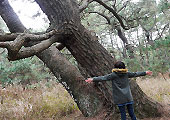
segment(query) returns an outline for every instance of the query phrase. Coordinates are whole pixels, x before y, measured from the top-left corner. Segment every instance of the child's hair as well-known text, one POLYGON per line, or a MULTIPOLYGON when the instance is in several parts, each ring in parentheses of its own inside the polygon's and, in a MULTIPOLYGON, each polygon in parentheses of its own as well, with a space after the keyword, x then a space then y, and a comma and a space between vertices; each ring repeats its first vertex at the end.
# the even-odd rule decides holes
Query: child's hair
POLYGON ((114 65, 115 68, 121 69, 125 69, 125 64, 121 61, 117 61, 114 65))

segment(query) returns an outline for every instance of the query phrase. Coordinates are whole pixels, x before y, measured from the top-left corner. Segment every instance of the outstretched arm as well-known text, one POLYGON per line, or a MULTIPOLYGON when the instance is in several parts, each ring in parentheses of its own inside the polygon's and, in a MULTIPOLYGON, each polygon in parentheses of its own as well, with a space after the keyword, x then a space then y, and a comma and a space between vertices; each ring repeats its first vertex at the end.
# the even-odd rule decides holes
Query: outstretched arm
POLYGON ((143 76, 148 75, 152 75, 152 71, 148 71, 144 72, 128 72, 128 76, 129 78, 143 76))
POLYGON ((110 73, 112 74, 108 74, 104 76, 95 77, 91 78, 89 78, 86 80, 85 81, 89 83, 93 82, 97 82, 106 81, 113 80, 115 77, 116 79, 116 77, 115 73, 110 73))
POLYGON ((148 75, 152 75, 152 71, 146 71, 147 76, 148 75))
POLYGON ((93 82, 93 78, 89 78, 86 80, 84 80, 88 83, 92 83, 93 82))

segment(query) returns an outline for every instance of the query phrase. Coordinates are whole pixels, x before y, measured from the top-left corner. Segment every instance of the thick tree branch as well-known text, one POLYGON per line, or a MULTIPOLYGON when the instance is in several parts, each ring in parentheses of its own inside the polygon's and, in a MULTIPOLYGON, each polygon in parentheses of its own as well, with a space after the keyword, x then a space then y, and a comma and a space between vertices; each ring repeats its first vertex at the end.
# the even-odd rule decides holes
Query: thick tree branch
POLYGON ((25 58, 30 57, 37 54, 37 53, 41 52, 51 46, 53 43, 58 41, 57 37, 55 36, 52 37, 37 44, 30 47, 21 48, 19 52, 16 54, 15 54, 9 50, 8 51, 8 59, 11 61, 17 60, 25 58))
POLYGON ((30 33, 14 33, 0 34, 0 42, 11 41, 15 40, 17 37, 17 36, 22 35, 25 39, 29 39, 31 41, 42 41, 49 38, 54 35, 59 33, 55 30, 53 30, 51 31, 50 32, 39 35, 30 33))
POLYGON ((13 54, 17 54, 19 50, 20 50, 23 45, 25 41, 25 39, 24 34, 20 34, 22 35, 18 35, 16 39, 12 42, 11 41, 8 47, 7 46, 8 51, 9 51, 13 54))
POLYGON ((5 35, 1 35, 2 39, 3 37, 2 41, 7 41, 15 39, 13 40, 15 41, 5 42, 0 42, 0 47, 5 48, 7 48, 8 52, 8 59, 11 60, 16 60, 24 58, 29 57, 38 53, 46 49, 50 46, 55 42, 57 41, 60 36, 59 32, 55 31, 57 30, 53 30, 49 32, 41 35, 30 34, 26 33, 21 33, 11 34, 11 37, 9 34, 5 35), (43 41, 30 47, 23 47, 26 41, 43 41), (8 37, 5 37, 6 36, 8 37))
POLYGON ((128 30, 130 29, 126 26, 124 24, 122 20, 115 10, 114 10, 110 7, 100 0, 93 0, 99 3, 101 5, 108 10, 116 17, 123 29, 128 30))
POLYGON ((8 48, 10 46, 10 42, 0 42, 0 47, 3 48, 8 48))
POLYGON ((4 34, 0 34, 0 42, 10 41, 14 41, 12 40, 16 39, 17 36, 21 34, 19 33, 8 33, 4 34))
POLYGON ((10 27, 10 32, 23 32, 25 29, 26 31, 26 29, 21 22, 11 6, 9 4, 8 0, 0 0, 0 10, 1 8, 0 13, 1 17, 2 17, 6 24, 9 29, 10 27), (13 19, 8 19, 11 18, 12 15, 13 19))

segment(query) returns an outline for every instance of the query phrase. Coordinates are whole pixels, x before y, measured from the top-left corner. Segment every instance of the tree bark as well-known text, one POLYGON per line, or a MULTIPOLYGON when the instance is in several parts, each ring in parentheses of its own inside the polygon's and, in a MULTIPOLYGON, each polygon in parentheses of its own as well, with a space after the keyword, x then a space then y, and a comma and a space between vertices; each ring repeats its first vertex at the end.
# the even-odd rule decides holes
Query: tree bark
POLYGON ((74 100, 77 104, 81 112, 86 116, 93 116, 103 108, 103 105, 101 99, 97 94, 97 91, 91 86, 93 85, 89 85, 84 81, 85 79, 77 69, 77 68, 72 65, 59 51, 55 46, 53 46, 46 50, 41 53, 42 54, 37 55, 47 66, 52 72, 56 77, 58 74, 59 73, 62 79, 60 80, 60 84, 61 82, 69 93, 70 93, 74 100))
MULTIPOLYGON (((103 75, 107 73, 110 73, 112 68, 115 61, 107 51, 100 45, 98 41, 95 40, 88 30, 83 27, 77 20, 79 20, 76 14, 78 14, 78 8, 73 0, 36 0, 38 4, 39 4, 41 8, 47 15, 50 21, 53 26, 61 26, 60 29, 65 29, 65 31, 67 31, 69 27, 69 31, 67 32, 72 34, 64 40, 63 43, 68 49, 76 59, 81 66, 85 68, 86 72, 91 76, 93 77, 94 76, 103 75), (68 13, 72 13, 72 15, 68 16, 67 14, 63 16, 63 14, 61 14, 67 12, 66 11, 68 11, 68 13), (57 8, 66 8, 68 9, 63 11, 61 10, 59 12, 57 8), (56 13, 61 15, 62 20, 60 20, 60 17, 56 17, 56 13), (62 27, 63 22, 67 23, 62 27), (52 3, 54 4, 49 4, 52 3), (74 16, 75 18, 72 17, 74 16)), ((160 103, 154 102, 145 95, 139 87, 136 82, 133 82, 133 84, 131 84, 132 92, 134 93, 134 97, 136 110, 137 111, 140 118, 144 117, 159 116, 162 114, 159 110, 163 107, 159 104, 160 103)), ((97 88, 99 88, 103 94, 110 104, 110 106, 113 102, 110 96, 109 95, 111 96, 111 85, 109 82, 105 83, 104 82, 100 85, 97 85, 97 88)), ((117 114, 115 113, 117 112, 113 111, 114 115, 117 114)))
MULTIPOLYGON (((61 79, 60 83, 63 84, 68 91, 74 99, 84 116, 93 116, 97 114, 100 111, 104 109, 104 107, 101 100, 102 100, 97 93, 96 89, 93 88, 92 85, 87 85, 84 80, 86 80, 85 79, 75 67, 61 54, 57 48, 53 46, 46 50, 42 52, 37 54, 37 58, 38 56, 49 68, 53 74, 57 77, 59 72, 62 79, 61 79)), ((3 6, 3 9, 0 9, 0 15, 8 16, 10 17, 7 17, 3 18, 6 23, 7 24, 10 31, 15 33, 16 32, 24 32, 26 29, 16 15, 13 10, 10 6, 8 2, 9 1, 3 1, 5 2, 5 6, 3 6), (15 28, 14 30, 13 24, 15 24, 15 28), (7 20, 10 19, 11 21, 7 20), (5 9, 7 10, 2 10, 5 9), (12 12, 7 12, 10 11, 12 12)), ((0 1, 0 5, 2 4, 0 1)))
POLYGON ((10 30, 12 33, 15 32, 13 33, 18 32, 24 32, 26 30, 22 23, 20 21, 18 17, 12 8, 9 4, 8 0, 1 0, 0 3, 0 10, 1 8, 0 13, 1 17, 2 17, 6 24, 9 29, 10 27, 10 30), (12 20, 11 17, 11 16, 13 16, 12 20))
MULTIPOLYGON (((93 37, 90 32, 86 29, 80 23, 78 7, 76 3, 72 0, 66 1, 68 0, 52 0, 48 1, 40 0, 36 0, 38 4, 39 4, 41 8, 47 15, 49 20, 51 20, 51 29, 55 28, 56 29, 64 29, 65 33, 67 33, 71 35, 65 37, 64 41, 62 42, 68 49, 85 70, 91 77, 107 74, 108 73, 112 70, 113 66, 115 60, 112 57, 99 43, 96 39, 96 37, 93 37), (60 14, 61 11, 61 14, 61 20, 54 14, 52 13, 56 13, 60 14), (62 13, 67 12, 65 11, 69 11, 70 14, 72 13, 72 15, 64 15, 62 13), (57 11, 59 10, 55 8, 67 8, 67 10, 62 11, 63 10, 57 11), (75 19, 71 17, 76 16, 75 19), (52 3, 54 4, 49 4, 52 3), (69 6, 71 7, 66 7, 69 6), (55 18, 57 19, 52 19, 55 18)), ((113 104, 111 88, 111 86, 110 82, 105 82, 107 83, 100 84, 100 88, 99 89, 103 91, 103 97, 105 97, 110 104, 113 104)))

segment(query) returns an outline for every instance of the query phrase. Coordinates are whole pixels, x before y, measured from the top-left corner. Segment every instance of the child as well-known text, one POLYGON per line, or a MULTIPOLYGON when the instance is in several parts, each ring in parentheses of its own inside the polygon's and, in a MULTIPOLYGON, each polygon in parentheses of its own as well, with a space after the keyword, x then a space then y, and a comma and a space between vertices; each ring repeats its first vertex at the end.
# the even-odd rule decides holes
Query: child
POLYGON ((89 83, 94 82, 108 81, 111 80, 112 82, 113 93, 113 97, 114 103, 118 105, 121 115, 121 120, 126 120, 126 116, 125 107, 126 106, 128 110, 128 112, 132 120, 136 120, 136 117, 134 113, 133 104, 133 99, 130 88, 129 84, 129 80, 128 78, 143 76, 148 75, 152 75, 152 73, 151 71, 141 72, 128 72, 127 68, 126 70, 125 68, 125 64, 123 62, 119 61, 115 63, 114 68, 116 69, 113 69, 111 74, 108 74, 104 76, 95 77, 91 78, 89 78, 86 80, 85 81, 89 83))

